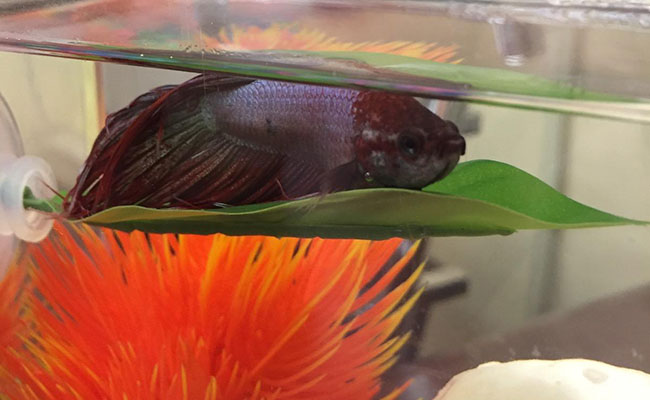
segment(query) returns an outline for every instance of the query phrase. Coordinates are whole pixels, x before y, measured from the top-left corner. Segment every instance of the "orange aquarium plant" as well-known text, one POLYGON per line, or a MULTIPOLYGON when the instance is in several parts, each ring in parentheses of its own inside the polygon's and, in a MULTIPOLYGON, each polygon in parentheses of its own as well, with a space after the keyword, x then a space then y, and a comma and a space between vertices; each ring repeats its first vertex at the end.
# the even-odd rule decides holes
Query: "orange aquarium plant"
MULTIPOLYGON (((21 344, 19 337, 24 327, 23 320, 19 317, 21 312, 21 305, 24 299, 24 292, 25 277, 24 270, 17 268, 11 268, 0 284, 0 347, 5 348, 10 348, 21 344)), ((0 395, 2 389, 0 384, 0 395)))
MULTIPOLYGON (((3 285, 0 324, 25 327, 4 335, 0 352, 0 398, 53 400, 81 399, 371 399, 381 391, 381 374, 391 366, 408 336, 395 336, 394 330, 419 296, 411 289, 422 267, 396 287, 390 284, 414 254, 415 246, 399 261, 388 268, 383 266, 399 245, 400 240, 371 241, 248 237, 131 234, 58 224, 48 240, 28 247, 13 269, 29 273, 27 286, 15 271, 3 285), (24 287, 22 300, 16 294, 19 286, 24 287)), ((385 398, 396 398, 408 383, 385 398)))

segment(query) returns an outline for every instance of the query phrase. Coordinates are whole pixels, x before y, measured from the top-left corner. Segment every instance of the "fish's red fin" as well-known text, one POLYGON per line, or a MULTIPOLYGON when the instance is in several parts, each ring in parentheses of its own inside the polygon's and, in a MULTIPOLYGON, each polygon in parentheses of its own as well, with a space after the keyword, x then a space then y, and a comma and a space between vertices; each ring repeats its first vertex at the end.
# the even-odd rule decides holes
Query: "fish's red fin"
MULTIPOLYGON (((134 144, 147 142, 152 131, 160 137, 165 134, 163 119, 180 110, 186 110, 189 115, 202 96, 214 92, 230 90, 251 83, 252 79, 226 76, 214 73, 200 75, 180 85, 167 85, 152 90, 138 97, 127 107, 107 117, 105 127, 100 133, 77 181, 64 202, 64 208, 69 216, 80 216, 89 214, 96 210, 105 208, 107 204, 111 204, 115 174, 119 166, 125 162, 125 157, 133 153, 132 148, 134 144), (79 201, 92 191, 93 202, 79 201)), ((152 156, 148 154, 150 162, 152 156)))
POLYGON ((112 149, 116 146, 123 134, 143 112, 160 98, 178 86, 176 85, 165 85, 153 89, 135 99, 126 107, 108 115, 104 127, 99 134, 94 143, 90 153, 86 160, 74 187, 69 191, 63 203, 64 211, 71 216, 79 216, 87 211, 87 205, 79 202, 85 191, 90 190, 97 186, 104 173, 103 169, 96 168, 97 165, 106 165, 110 158, 112 149))

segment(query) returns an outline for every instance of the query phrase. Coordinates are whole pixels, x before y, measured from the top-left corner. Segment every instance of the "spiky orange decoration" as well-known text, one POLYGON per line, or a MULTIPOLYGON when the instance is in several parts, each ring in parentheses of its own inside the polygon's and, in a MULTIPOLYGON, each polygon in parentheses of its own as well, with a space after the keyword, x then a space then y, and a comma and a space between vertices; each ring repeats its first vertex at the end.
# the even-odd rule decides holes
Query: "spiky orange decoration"
POLYGON ((215 37, 209 36, 201 36, 206 48, 230 51, 277 50, 345 51, 381 53, 408 56, 439 62, 456 63, 461 61, 457 56, 458 47, 456 45, 440 46, 436 43, 400 41, 381 42, 383 41, 357 42, 343 41, 316 29, 306 28, 293 24, 275 23, 264 29, 254 26, 243 27, 235 25, 222 29, 215 37))
MULTIPOLYGON (((59 225, 48 240, 30 247, 19 268, 30 269, 32 290, 27 299, 29 333, 21 336, 21 345, 9 344, 0 351, 0 392, 12 399, 56 400, 83 399, 371 399, 380 390, 380 375, 390 366, 407 337, 391 337, 394 330, 418 296, 405 297, 421 270, 390 292, 388 286, 414 253, 415 248, 387 271, 378 272, 401 241, 305 240, 287 238, 128 234, 87 228, 67 228, 59 225)), ((402 389, 397 389, 387 398, 395 398, 402 389)))
POLYGON ((0 348, 9 347, 18 344, 18 335, 23 326, 21 319, 19 318, 20 306, 22 302, 24 278, 25 279, 24 271, 18 268, 10 268, 5 277, 0 282, 0 348))

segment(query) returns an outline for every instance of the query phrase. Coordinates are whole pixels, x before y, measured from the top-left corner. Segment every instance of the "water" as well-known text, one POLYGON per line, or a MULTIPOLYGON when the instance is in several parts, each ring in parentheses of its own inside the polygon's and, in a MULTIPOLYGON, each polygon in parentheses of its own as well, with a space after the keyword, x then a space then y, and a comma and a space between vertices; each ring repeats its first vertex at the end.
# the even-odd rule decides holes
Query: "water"
POLYGON ((167 1, 152 8, 147 0, 131 1, 68 1, 59 8, 30 7, 23 3, 6 2, 0 15, 0 47, 6 50, 195 71, 209 70, 279 79, 390 90, 425 96, 650 122, 650 109, 648 104, 650 59, 645 50, 648 39, 648 8, 641 3, 626 3, 625 7, 607 8, 605 3, 567 2, 495 2, 377 1, 360 4, 335 1, 167 1), (457 62, 455 69, 429 61, 457 62))
MULTIPOLYGON (((26 154, 40 155, 52 165, 62 188, 70 188, 90 146, 80 138, 95 137, 98 113, 114 112, 154 86, 186 80, 190 73, 209 70, 292 81, 396 91, 444 101, 421 101, 465 128, 468 152, 464 159, 494 159, 522 168, 577 200, 619 215, 650 221, 650 129, 650 71, 648 7, 642 3, 566 1, 540 2, 472 2, 208 1, 78 1, 30 1, 0 0, 0 49, 12 52, 99 61, 98 81, 85 82, 88 64, 0 54, 0 67, 12 72, 0 75, 0 86, 22 131, 26 154)), ((18 251, 49 257, 52 263, 41 258, 38 293, 67 310, 76 324, 51 319, 52 329, 40 329, 52 340, 34 351, 52 366, 57 360, 80 377, 75 383, 96 381, 88 371, 146 388, 157 382, 170 382, 172 398, 183 398, 183 381, 189 398, 204 398, 191 390, 208 382, 202 369, 254 370, 265 388, 305 385, 336 393, 367 378, 369 369, 351 374, 348 368, 373 340, 352 343, 353 334, 329 331, 349 299, 359 299, 383 274, 374 275, 361 288, 354 285, 365 272, 357 264, 346 267, 335 246, 303 267, 317 267, 304 276, 284 268, 268 272, 274 261, 297 255, 287 242, 268 243, 263 253, 240 247, 223 238, 214 249, 212 237, 195 237, 177 245, 174 238, 147 240, 137 234, 115 245, 113 232, 96 237, 73 231, 71 237, 87 237, 85 245, 56 245, 61 229, 49 240, 18 251), (307 329, 291 339, 262 375, 255 368, 274 346, 303 306, 300 287, 312 294, 332 284, 332 294, 307 329), (208 257, 239 257, 226 272, 213 275, 204 271, 208 257), (242 365, 236 369, 205 349, 227 349, 242 365), (114 264, 101 257, 108 244, 127 251, 114 264), (157 270, 148 253, 178 262, 157 270), (320 364, 303 361, 321 354, 336 355, 320 364), (283 374, 291 365, 301 365, 295 381, 283 374), (159 354, 173 379, 153 366, 159 354), (278 277, 266 292, 254 282, 270 282, 269 276, 278 277), (77 253, 79 266, 65 258, 77 253), (112 344, 111 352, 101 351, 106 342, 112 344), (339 377, 328 382, 320 373, 339 377), (187 341, 177 346, 177 336, 187 341)), ((426 289, 410 313, 406 314, 395 335, 411 331, 395 366, 380 375, 384 394, 414 379, 400 399, 430 399, 453 375, 487 361, 538 358, 590 358, 650 373, 648 305, 650 301, 650 231, 646 226, 602 229, 524 232, 505 237, 429 238, 415 259, 429 261, 414 285, 426 289)), ((419 262, 412 262, 380 296, 411 278, 419 262)), ((371 301, 343 316, 345 324, 373 308, 371 301)), ((13 372, 21 370, 0 352, 0 365, 13 372)), ((356 247, 355 254, 365 261, 372 256, 356 247)), ((4 326, 4 305, 0 296, 0 329, 4 326)), ((51 309, 43 307, 36 314, 48 316, 51 309)), ((19 268, 32 268, 24 259, 19 268)), ((13 292, 0 286, 0 294, 13 292)))

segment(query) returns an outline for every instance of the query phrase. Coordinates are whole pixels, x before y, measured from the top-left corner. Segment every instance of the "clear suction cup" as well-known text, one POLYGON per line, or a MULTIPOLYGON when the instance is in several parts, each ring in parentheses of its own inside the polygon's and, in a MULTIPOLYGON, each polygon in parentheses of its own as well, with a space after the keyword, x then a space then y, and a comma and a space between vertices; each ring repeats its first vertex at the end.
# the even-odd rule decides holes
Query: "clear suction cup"
MULTIPOLYGON (((7 175, 11 166, 16 159, 24 154, 22 143, 16 122, 7 103, 0 93, 0 182, 3 182, 7 175)), ((0 218, 0 235, 14 235, 10 227, 6 216, 2 215, 5 218, 0 218)), ((1 244, 9 241, 6 238, 0 237, 1 244)), ((4 250, 4 246, 0 245, 0 249, 4 250)), ((3 250, 2 254, 7 254, 3 250)))
POLYGON ((38 197, 50 198, 52 194, 51 189, 56 190, 56 182, 53 172, 47 163, 40 158, 29 156, 25 156, 17 125, 8 105, 0 94, 0 277, 2 277, 11 258, 16 244, 16 239, 32 242, 37 242, 46 237, 53 225, 53 220, 46 215, 33 210, 26 210, 23 206, 23 194, 27 186, 38 197))
POLYGON ((22 143, 17 125, 9 107, 4 98, 0 94, 0 154, 11 154, 18 157, 24 154, 22 143))

